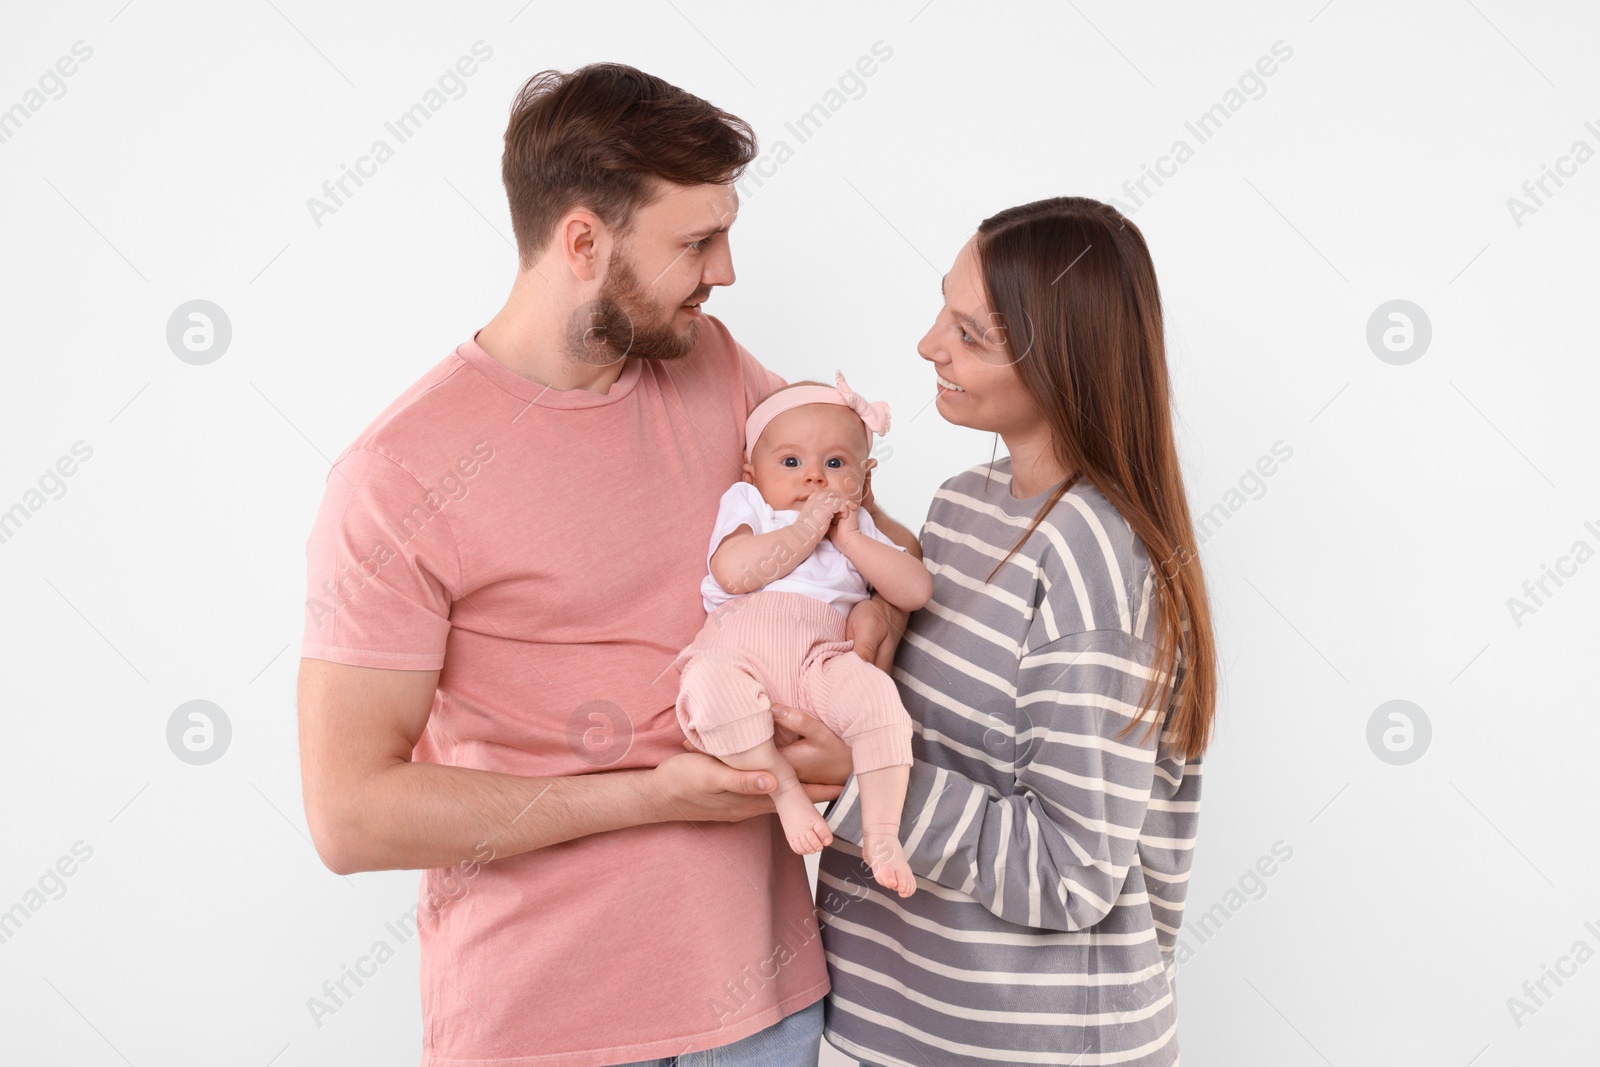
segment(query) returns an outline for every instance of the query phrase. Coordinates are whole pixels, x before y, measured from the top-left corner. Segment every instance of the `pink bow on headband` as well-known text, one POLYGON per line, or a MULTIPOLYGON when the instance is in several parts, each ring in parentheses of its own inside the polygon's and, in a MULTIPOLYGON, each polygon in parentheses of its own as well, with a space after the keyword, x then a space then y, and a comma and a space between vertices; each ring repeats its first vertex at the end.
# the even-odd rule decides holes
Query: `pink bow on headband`
POLYGON ((869 402, 849 388, 842 373, 836 371, 836 387, 812 385, 801 385, 782 390, 761 403, 751 413, 747 420, 745 453, 747 461, 752 457, 754 447, 761 433, 775 416, 789 409, 811 403, 832 403, 852 408, 861 418, 870 431, 880 436, 887 434, 890 423, 889 405, 884 401, 869 402))

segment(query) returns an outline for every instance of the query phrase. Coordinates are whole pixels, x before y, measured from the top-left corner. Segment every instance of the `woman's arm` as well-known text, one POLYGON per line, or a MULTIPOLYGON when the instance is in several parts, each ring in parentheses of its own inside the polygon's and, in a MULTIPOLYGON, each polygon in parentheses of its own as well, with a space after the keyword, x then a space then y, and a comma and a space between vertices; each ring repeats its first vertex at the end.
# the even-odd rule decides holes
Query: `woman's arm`
MULTIPOLYGON (((1190 811, 1199 785, 1198 775, 1156 769, 1157 730, 1145 738, 1150 714, 1119 741, 1116 736, 1134 715, 1156 652, 1147 642, 1118 631, 1096 631, 1066 635, 1029 653, 1018 666, 1013 793, 996 797, 985 785, 949 769, 913 762, 900 832, 914 873, 974 898, 1002 919, 1021 925, 1059 931, 1085 930, 1104 919, 1120 894, 1129 867, 1137 861, 1140 835, 1154 790, 1167 811, 1190 811)), ((836 836, 861 844, 856 782, 852 779, 827 818, 836 836)), ((1152 847, 1188 851, 1188 840, 1152 841, 1152 847)), ((1163 708, 1168 687, 1162 687, 1155 708, 1163 708)))

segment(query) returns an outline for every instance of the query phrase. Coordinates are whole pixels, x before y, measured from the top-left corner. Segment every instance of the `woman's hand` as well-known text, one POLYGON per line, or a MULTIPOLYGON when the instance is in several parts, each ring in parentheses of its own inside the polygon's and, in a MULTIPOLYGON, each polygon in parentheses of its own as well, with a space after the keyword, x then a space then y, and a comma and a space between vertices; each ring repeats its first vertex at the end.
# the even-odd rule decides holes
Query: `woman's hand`
MULTIPOLYGON (((798 739, 788 744, 780 744, 778 750, 790 763, 801 782, 841 787, 853 772, 853 760, 850 747, 819 719, 798 709, 773 704, 774 719, 779 732, 795 735, 798 739)), ((838 795, 837 788, 828 799, 838 795)))
POLYGON ((909 618, 909 613, 895 607, 877 593, 853 606, 847 619, 845 637, 854 642, 854 651, 864 659, 887 673, 891 672, 898 645, 909 618))
MULTIPOLYGON (((799 710, 779 704, 772 704, 775 727, 774 739, 780 753, 791 765, 813 801, 834 799, 840 794, 842 786, 853 771, 853 761, 849 747, 819 719, 799 710)), ((687 739, 682 743, 690 752, 702 753, 693 743, 687 739)))

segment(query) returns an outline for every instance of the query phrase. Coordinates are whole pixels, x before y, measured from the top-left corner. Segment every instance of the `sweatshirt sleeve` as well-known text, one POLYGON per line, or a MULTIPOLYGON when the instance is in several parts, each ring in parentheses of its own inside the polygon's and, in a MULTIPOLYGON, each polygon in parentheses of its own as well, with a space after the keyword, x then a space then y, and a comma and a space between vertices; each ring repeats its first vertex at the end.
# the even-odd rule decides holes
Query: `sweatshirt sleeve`
MULTIPOLYGON (((1153 710, 1120 740, 1116 735, 1132 720, 1155 659, 1155 648, 1128 632, 1105 630, 1066 634, 1022 656, 1017 675, 1014 736, 1015 783, 1009 795, 997 795, 986 786, 949 769, 914 760, 899 834, 911 869, 919 876, 971 896, 1003 920, 1039 929, 1075 932, 1098 924, 1113 907, 1136 855, 1152 792, 1159 728, 1145 737, 1153 710)), ((862 841, 856 779, 852 777, 827 817, 834 834, 860 846, 862 841)), ((1165 707, 1170 684, 1158 689, 1155 710, 1165 707)))

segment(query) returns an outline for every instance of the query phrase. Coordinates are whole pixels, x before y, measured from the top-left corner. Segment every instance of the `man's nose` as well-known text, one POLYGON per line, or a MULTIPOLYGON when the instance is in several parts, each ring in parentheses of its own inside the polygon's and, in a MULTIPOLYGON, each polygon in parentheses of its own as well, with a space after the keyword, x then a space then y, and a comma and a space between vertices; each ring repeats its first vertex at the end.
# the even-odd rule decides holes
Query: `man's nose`
POLYGON ((731 250, 725 242, 719 242, 707 262, 702 274, 702 284, 706 286, 731 286, 737 280, 731 257, 731 250))

